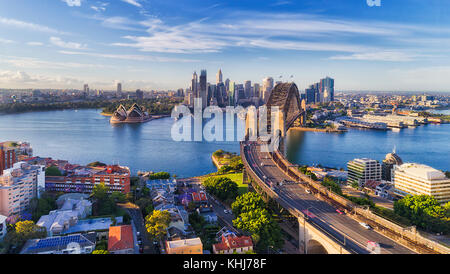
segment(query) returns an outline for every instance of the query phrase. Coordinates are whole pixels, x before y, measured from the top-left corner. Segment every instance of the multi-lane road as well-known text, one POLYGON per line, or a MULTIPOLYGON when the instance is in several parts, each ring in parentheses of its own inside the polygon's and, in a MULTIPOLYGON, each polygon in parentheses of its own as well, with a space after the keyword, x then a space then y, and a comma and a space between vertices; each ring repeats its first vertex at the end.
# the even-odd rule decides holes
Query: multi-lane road
POLYGON ((254 142, 244 143, 244 156, 246 161, 255 174, 268 185, 272 185, 272 189, 286 205, 302 212, 309 216, 308 222, 332 238, 343 244, 347 250, 353 253, 364 254, 370 253, 367 248, 369 242, 374 242, 378 243, 382 254, 407 254, 415 252, 370 229, 366 229, 353 219, 346 215, 338 213, 336 208, 307 192, 305 187, 297 182, 293 182, 292 179, 281 170, 272 159, 269 154, 261 151, 260 143, 254 142), (279 183, 284 181, 286 182, 280 185, 279 183))

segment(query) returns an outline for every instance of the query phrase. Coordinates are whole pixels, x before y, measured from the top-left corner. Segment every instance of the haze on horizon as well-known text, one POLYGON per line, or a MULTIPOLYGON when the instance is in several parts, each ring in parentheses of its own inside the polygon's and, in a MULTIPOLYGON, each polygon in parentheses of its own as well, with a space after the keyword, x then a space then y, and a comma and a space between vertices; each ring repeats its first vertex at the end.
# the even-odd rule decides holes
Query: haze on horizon
POLYGON ((293 80, 301 90, 326 75, 336 79, 336 90, 418 91, 449 92, 450 80, 450 17, 450 3, 437 0, 422 1, 416 0, 381 1, 381 7, 369 7, 365 0, 310 0, 300 1, 266 0, 229 1, 209 0, 175 1, 163 0, 43 0, 37 1, 31 0, 0 1, 3 7, 0 11, 0 88, 68 88, 81 89, 86 82, 91 88, 112 90, 117 82, 123 82, 123 90, 144 89, 174 89, 187 87, 194 71, 208 69, 208 81, 215 82, 215 74, 220 67, 225 78, 242 84, 246 80, 261 82, 264 77, 271 76, 276 80, 293 80))

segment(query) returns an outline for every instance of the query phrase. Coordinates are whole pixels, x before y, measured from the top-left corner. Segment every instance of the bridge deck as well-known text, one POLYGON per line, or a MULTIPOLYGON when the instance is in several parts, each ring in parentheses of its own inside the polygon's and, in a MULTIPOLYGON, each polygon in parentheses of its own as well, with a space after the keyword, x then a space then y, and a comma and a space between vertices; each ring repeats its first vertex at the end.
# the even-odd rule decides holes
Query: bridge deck
POLYGON ((292 181, 292 179, 279 168, 268 153, 261 152, 260 143, 250 143, 243 144, 241 149, 244 153, 240 157, 245 157, 244 162, 247 168, 251 168, 254 174, 258 176, 263 182, 266 175, 265 183, 274 182, 273 189, 287 208, 286 209, 291 211, 296 210, 310 215, 308 222, 316 227, 318 227, 326 234, 339 242, 344 243, 345 237, 345 248, 351 252, 356 253, 369 253, 366 249, 368 241, 379 242, 382 254, 399 253, 401 254, 414 253, 413 251, 374 231, 365 229, 356 221, 345 215, 341 215, 336 212, 336 208, 310 194, 306 193, 305 189, 301 186, 297 184, 284 184, 281 186, 276 185, 276 182, 282 182, 283 180, 292 181))

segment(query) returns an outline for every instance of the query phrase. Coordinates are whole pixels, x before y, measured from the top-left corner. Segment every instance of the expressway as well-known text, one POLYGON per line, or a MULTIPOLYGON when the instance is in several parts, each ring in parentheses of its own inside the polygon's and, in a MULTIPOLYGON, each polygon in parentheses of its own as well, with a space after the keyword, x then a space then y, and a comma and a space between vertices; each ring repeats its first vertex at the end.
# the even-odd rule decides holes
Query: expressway
POLYGON ((256 175, 269 186, 272 185, 272 189, 291 210, 296 210, 305 213, 308 217, 306 221, 326 234, 331 238, 340 243, 351 253, 364 254, 370 253, 367 249, 368 241, 379 243, 381 254, 409 254, 415 252, 378 233, 371 229, 367 229, 361 226, 358 222, 346 215, 338 213, 334 207, 311 194, 306 192, 305 187, 301 186, 301 182, 293 182, 291 178, 282 171, 270 157, 269 153, 261 152, 260 142, 247 142, 242 144, 244 153, 245 160, 256 175), (280 185, 279 182, 285 182, 280 185))

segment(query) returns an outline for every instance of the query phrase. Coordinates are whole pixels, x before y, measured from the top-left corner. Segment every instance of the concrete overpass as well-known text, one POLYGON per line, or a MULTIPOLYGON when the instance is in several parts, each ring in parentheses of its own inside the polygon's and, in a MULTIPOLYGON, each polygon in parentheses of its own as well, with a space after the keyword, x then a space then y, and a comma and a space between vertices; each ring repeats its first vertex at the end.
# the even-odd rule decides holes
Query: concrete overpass
MULTIPOLYGON (((365 228, 352 218, 344 214, 338 213, 333 205, 319 198, 317 189, 310 188, 308 183, 292 170, 292 165, 283 158, 282 153, 285 149, 284 139, 291 125, 298 120, 302 125, 305 121, 305 102, 300 102, 296 85, 292 83, 282 83, 274 87, 267 103, 267 128, 271 135, 272 140, 263 140, 259 137, 255 139, 250 138, 250 135, 256 133, 247 128, 252 124, 247 120, 246 141, 241 142, 241 157, 245 168, 244 173, 244 180, 252 184, 255 190, 261 194, 267 199, 271 199, 290 214, 298 224, 298 231, 299 247, 306 253, 354 254, 385 253, 415 253, 409 249, 386 237, 372 230, 365 228), (279 140, 280 146, 275 151, 267 152, 267 144, 275 139, 279 140), (281 113, 277 118, 269 116, 273 107, 280 109, 281 113), (372 243, 376 243, 380 246, 373 247, 372 243), (276 129, 273 121, 277 122, 276 129)), ((341 207, 341 212, 347 211, 341 207)))

